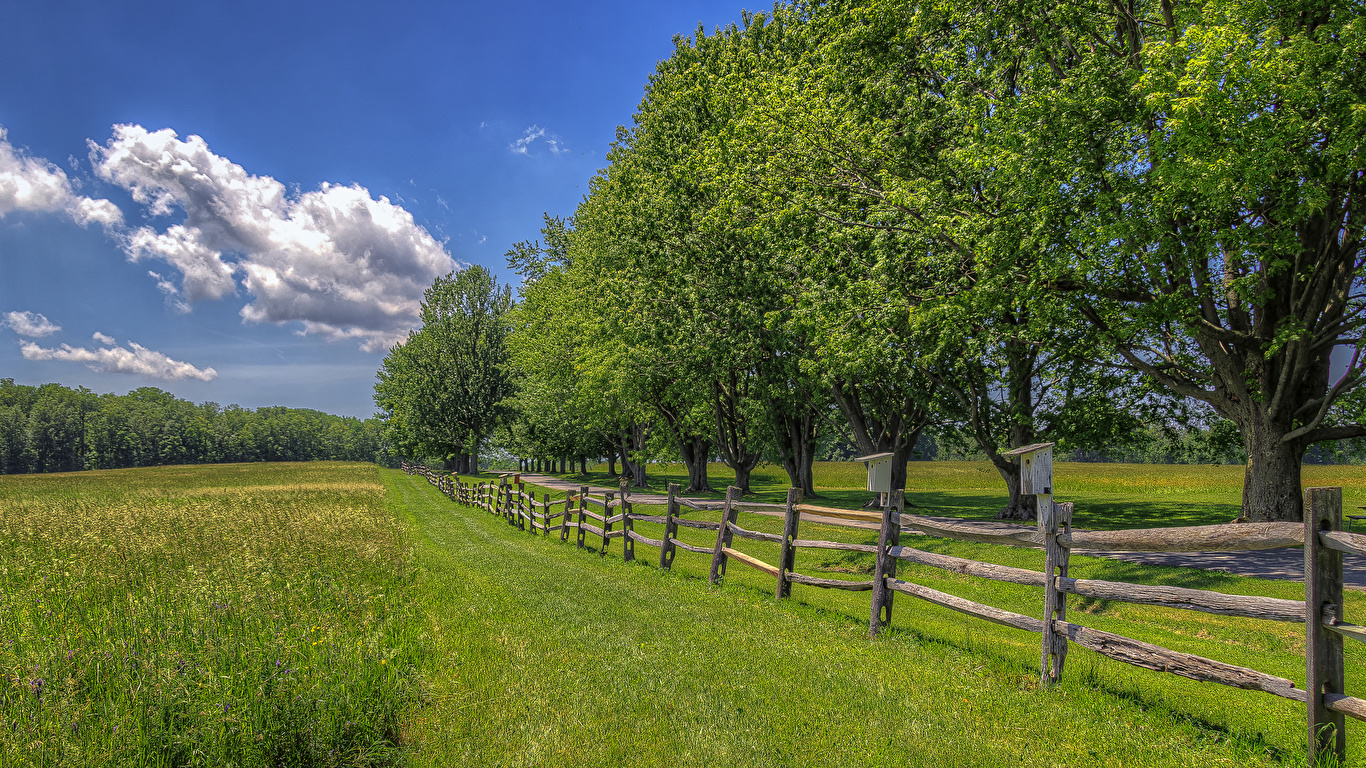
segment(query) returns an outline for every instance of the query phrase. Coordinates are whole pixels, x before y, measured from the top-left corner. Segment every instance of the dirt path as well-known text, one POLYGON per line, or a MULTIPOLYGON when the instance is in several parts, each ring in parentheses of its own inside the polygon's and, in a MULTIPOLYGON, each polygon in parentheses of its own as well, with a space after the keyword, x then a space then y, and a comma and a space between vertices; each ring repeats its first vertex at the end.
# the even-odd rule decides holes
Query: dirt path
MULTIPOLYGON (((1243 552, 1156 553, 1146 552, 1107 552, 1076 550, 1078 554, 1107 558, 1138 564, 1191 568, 1228 573, 1239 576, 1267 579, 1299 581, 1303 580, 1303 553, 1301 549, 1279 549, 1243 552)), ((1366 559, 1347 554, 1344 558, 1344 586, 1366 592, 1366 559)), ((582 484, 545 475, 524 473, 521 477, 526 482, 557 490, 577 490, 582 484)), ((645 504, 667 504, 667 496, 650 493, 632 493, 631 500, 645 504)), ((879 527, 875 524, 831 520, 807 515, 812 522, 825 522, 874 530, 879 527)), ((997 528, 1010 524, 966 521, 955 518, 941 518, 956 523, 967 523, 989 528, 997 528)), ((590 492, 598 494, 619 489, 590 485, 590 492)), ((776 517, 783 516, 778 512, 758 512, 776 517)))

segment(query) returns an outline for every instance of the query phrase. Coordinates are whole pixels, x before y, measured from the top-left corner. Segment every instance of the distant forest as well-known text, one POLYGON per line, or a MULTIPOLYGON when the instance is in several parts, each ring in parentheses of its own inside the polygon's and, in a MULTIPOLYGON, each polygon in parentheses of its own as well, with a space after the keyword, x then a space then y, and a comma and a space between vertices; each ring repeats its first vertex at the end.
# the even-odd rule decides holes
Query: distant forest
POLYGON ((125 395, 104 394, 52 384, 37 386, 16 385, 13 379, 0 379, 0 474, 36 473, 165 465, 265 461, 349 460, 393 464, 384 441, 379 420, 337 416, 309 409, 265 407, 254 410, 209 402, 195 404, 153 387, 138 388, 125 395))

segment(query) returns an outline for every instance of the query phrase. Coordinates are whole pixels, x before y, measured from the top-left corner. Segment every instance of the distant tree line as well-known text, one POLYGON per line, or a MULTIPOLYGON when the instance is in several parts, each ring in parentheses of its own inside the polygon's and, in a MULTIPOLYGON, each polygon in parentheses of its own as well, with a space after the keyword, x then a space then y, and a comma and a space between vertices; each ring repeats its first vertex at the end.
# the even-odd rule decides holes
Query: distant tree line
MULTIPOLYGON (((975 455, 992 461, 1010 495, 1003 518, 1035 515, 1008 450, 1039 441, 1056 441, 1061 456, 1246 462, 1242 513, 1251 520, 1299 519, 1302 462, 1347 457, 1366 432, 1364 248, 1366 212, 1366 7, 1359 3, 1001 1, 797 0, 725 28, 676 38, 674 51, 651 75, 631 126, 621 129, 572 218, 546 217, 541 239, 517 244, 507 258, 522 278, 519 304, 498 315, 500 345, 472 346, 469 333, 439 343, 448 366, 429 365, 412 381, 459 393, 461 356, 482 349, 484 370, 505 378, 512 394, 496 402, 470 391, 455 398, 499 417, 496 430, 442 417, 466 446, 491 438, 505 453, 537 460, 605 455, 640 485, 649 459, 671 455, 688 464, 691 490, 708 489, 707 460, 719 456, 744 489, 757 462, 770 459, 811 496, 813 461, 836 442, 895 455, 893 485, 905 485, 905 464, 931 434, 942 455, 975 455)), ((399 434, 422 434, 408 419, 435 409, 394 408, 385 417, 399 434)))
POLYGON ((138 388, 125 395, 104 394, 52 384, 33 386, 16 385, 12 379, 0 379, 0 474, 36 473, 183 464, 271 461, 348 460, 393 464, 379 420, 336 416, 309 409, 266 407, 253 410, 209 402, 195 404, 153 387, 138 388))

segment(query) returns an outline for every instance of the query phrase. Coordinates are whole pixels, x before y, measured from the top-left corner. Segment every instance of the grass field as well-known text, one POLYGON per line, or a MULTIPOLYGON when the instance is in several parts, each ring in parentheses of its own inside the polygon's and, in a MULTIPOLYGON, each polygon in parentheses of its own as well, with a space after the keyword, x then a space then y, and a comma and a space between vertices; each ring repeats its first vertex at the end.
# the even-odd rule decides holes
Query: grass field
MULTIPOLYGON (((1075 525, 1082 528, 1103 529, 1228 523, 1240 513, 1244 467, 1229 465, 1170 465, 1081 463, 1063 462, 1055 464, 1055 495, 1057 500, 1076 502, 1075 525)), ((909 462, 906 497, 912 512, 976 519, 991 519, 1009 500, 1001 477, 990 461, 909 462)), ((866 473, 861 462, 816 462, 813 479, 822 504, 856 508, 872 497, 865 489, 866 473)), ((1343 486, 1345 515, 1366 504, 1366 466, 1305 465, 1302 480, 1306 486, 1343 486)), ((777 465, 761 465, 750 477, 756 500, 782 502, 790 481, 777 465)), ((686 487, 689 478, 683 465, 648 465, 649 488, 664 493, 671 481, 686 487)), ((710 464, 708 473, 712 487, 721 492, 701 495, 720 499, 727 484, 734 482, 734 472, 722 464, 710 464)), ((597 484, 616 485, 603 464, 590 465, 588 475, 574 473, 556 476, 597 484)))
MULTIPOLYGON (((1074 647, 1061 686, 1037 688, 1038 638, 899 597, 892 630, 873 643, 866 639, 868 596, 796 587, 792 600, 773 601, 771 578, 734 562, 720 588, 705 583, 706 558, 680 551, 672 573, 654 568, 657 551, 638 544, 636 564, 622 563, 618 544, 608 556, 514 530, 490 514, 452 504, 421 478, 355 464, 259 464, 0 477, 0 765, 429 765, 1060 766, 1295 766, 1303 763, 1303 707, 1283 700, 1127 667, 1074 647)), ((1070 616, 1084 624, 1302 681, 1303 627, 1072 598, 1070 616)), ((1300 585, 1073 557, 1073 575, 1301 599, 1300 585)), ((1038 616, 1041 590, 903 566, 903 578, 1006 609, 1038 616)), ((1039 552, 921 538, 920 547, 1038 570, 1039 552)), ((796 569, 814 575, 863 580, 868 558, 802 550, 796 569)), ((1092 498, 1156 495, 1140 476, 1087 470, 1092 498)), ((946 475, 920 478, 917 492, 992 493, 946 475)), ((803 537, 869 541, 871 532, 804 524, 803 537)), ((1366 658, 1348 644, 1348 692, 1366 692, 1366 658)), ((1349 765, 1366 764, 1366 729, 1349 724, 1349 765)), ((1226 504, 1230 490, 1206 483, 1187 494, 1226 504)), ((1366 596, 1348 595, 1346 617, 1361 623, 1366 596)), ((775 532, 781 520, 745 515, 745 526, 775 532)), ((746 541, 739 548, 771 562, 774 546, 746 541)), ((687 530, 685 540, 709 546, 707 532, 687 530)))
POLYGON ((393 762, 402 713, 417 689, 414 674, 420 649, 408 586, 412 575, 402 529, 384 502, 386 486, 374 465, 320 463, 304 465, 263 464, 122 470, 57 475, 0 477, 0 751, 0 765, 346 765, 393 762))

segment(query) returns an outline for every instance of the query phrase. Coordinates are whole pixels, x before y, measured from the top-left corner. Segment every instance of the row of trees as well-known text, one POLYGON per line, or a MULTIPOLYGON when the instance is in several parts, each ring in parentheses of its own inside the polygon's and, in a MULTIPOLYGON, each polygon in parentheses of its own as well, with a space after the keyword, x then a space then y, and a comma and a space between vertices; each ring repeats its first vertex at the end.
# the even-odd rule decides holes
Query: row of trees
POLYGON ((0 474, 52 472, 180 464, 262 461, 353 460, 392 463, 379 421, 335 416, 311 410, 271 407, 252 410, 208 402, 196 405, 153 387, 138 388, 125 395, 102 394, 50 384, 37 387, 16 385, 12 379, 0 379, 0 474))
MULTIPOLYGON (((1161 0, 1030 2, 836 0, 785 3, 735 26, 676 39, 674 54, 652 74, 632 127, 622 129, 572 220, 547 217, 541 241, 518 244, 508 257, 523 279, 520 305, 507 313, 505 443, 516 455, 618 455, 641 483, 645 459, 666 449, 688 464, 692 490, 707 489, 707 459, 719 455, 746 488, 750 470, 767 455, 812 495, 811 462, 829 434, 845 434, 863 453, 894 452, 900 487, 906 460, 927 428, 971 444, 995 464, 1011 494, 1004 517, 1033 516, 1007 450, 1047 438, 1067 451, 1123 456, 1154 430, 1235 430, 1248 463, 1242 511, 1253 521, 1300 517, 1300 465, 1309 446, 1363 437, 1361 380, 1363 185, 1366 181, 1366 12, 1360 4, 1161 0)), ((432 426, 454 423, 468 446, 488 427, 438 417, 432 426)), ((391 424, 412 417, 392 409, 391 424)))

